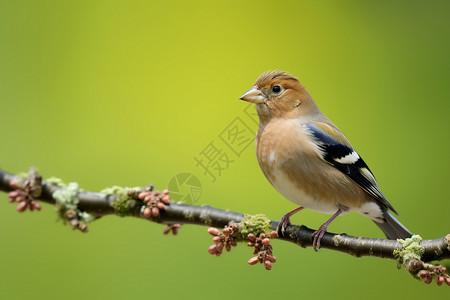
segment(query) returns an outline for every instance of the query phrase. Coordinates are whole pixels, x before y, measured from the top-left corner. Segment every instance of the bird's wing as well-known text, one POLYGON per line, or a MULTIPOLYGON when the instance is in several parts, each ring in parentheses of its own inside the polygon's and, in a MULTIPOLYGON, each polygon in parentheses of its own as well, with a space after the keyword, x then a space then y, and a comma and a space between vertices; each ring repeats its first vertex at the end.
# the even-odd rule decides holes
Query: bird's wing
POLYGON ((367 165, 352 147, 346 137, 337 129, 325 123, 319 122, 311 122, 306 124, 305 124, 321 151, 322 158, 327 162, 347 176, 370 195, 397 214, 395 210, 379 189, 374 176, 367 165))

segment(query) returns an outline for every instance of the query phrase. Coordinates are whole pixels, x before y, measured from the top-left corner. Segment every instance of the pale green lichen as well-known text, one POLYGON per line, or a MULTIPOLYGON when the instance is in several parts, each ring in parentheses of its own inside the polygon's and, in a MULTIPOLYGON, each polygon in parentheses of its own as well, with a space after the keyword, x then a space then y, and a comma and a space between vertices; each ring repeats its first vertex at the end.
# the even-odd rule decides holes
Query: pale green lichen
POLYGON ((94 216, 86 212, 80 212, 79 214, 80 220, 86 223, 88 223, 94 221, 94 216))
POLYGON ((55 208, 58 212, 61 219, 65 220, 67 219, 66 214, 70 209, 76 212, 79 218, 79 220, 85 223, 91 222, 95 219, 94 216, 86 212, 79 210, 77 206, 79 202, 78 195, 79 188, 77 182, 72 182, 67 185, 67 187, 56 190, 52 195, 56 202, 55 208))
POLYGON ((119 186, 114 186, 110 187, 107 187, 100 191, 100 193, 109 194, 113 194, 117 195, 120 200, 129 198, 128 197, 128 194, 126 190, 126 188, 119 186))
POLYGON ((139 192, 143 189, 139 187, 129 187, 114 186, 103 189, 101 193, 107 194, 114 194, 117 196, 117 200, 113 202, 113 207, 117 216, 124 216, 133 215, 139 213, 140 209, 142 205, 142 201, 137 200, 130 197, 129 194, 130 191, 139 192))
POLYGON ((62 179, 55 177, 52 176, 52 177, 47 178, 46 181, 47 183, 55 185, 59 187, 63 187, 63 188, 67 187, 67 185, 62 179))
POLYGON ((66 188, 59 189, 54 192, 53 195, 54 200, 55 198, 56 204, 56 208, 60 213, 64 213, 69 210, 76 210, 78 205, 79 201, 77 194, 78 190, 78 184, 75 182, 70 182, 66 188))
POLYGON ((264 214, 250 215, 245 214, 243 219, 239 224, 238 222, 239 234, 238 239, 243 240, 247 240, 247 236, 251 233, 257 236, 262 233, 270 233, 273 229, 270 224, 271 220, 267 218, 264 214))
POLYGON ((27 172, 21 172, 16 175, 25 179, 28 178, 29 173, 27 172))
POLYGON ((126 216, 134 215, 138 215, 140 212, 141 208, 143 205, 142 201, 137 200, 130 198, 125 198, 127 199, 122 199, 118 200, 113 203, 113 207, 116 215, 123 217, 126 216))
POLYGON ((406 266, 412 261, 420 261, 421 257, 424 252, 424 248, 420 244, 422 238, 418 235, 414 235, 410 238, 403 240, 402 238, 397 241, 403 245, 402 249, 398 250, 394 250, 394 256, 396 257, 398 264, 399 268, 402 264, 406 266))

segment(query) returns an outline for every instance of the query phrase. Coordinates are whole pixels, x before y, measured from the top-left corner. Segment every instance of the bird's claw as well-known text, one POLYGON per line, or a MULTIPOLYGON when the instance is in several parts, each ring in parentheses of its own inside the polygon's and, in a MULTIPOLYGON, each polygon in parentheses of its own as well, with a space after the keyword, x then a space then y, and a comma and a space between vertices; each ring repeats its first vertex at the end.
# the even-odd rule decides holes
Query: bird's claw
POLYGON ((280 221, 277 227, 277 233, 280 235, 281 232, 281 236, 284 236, 286 228, 290 223, 290 219, 289 216, 285 215, 284 215, 280 221))
POLYGON ((313 246, 315 251, 318 252, 318 249, 320 249, 320 243, 323 237, 326 232, 327 228, 327 226, 321 225, 320 228, 311 235, 311 239, 313 242, 312 246, 313 246))

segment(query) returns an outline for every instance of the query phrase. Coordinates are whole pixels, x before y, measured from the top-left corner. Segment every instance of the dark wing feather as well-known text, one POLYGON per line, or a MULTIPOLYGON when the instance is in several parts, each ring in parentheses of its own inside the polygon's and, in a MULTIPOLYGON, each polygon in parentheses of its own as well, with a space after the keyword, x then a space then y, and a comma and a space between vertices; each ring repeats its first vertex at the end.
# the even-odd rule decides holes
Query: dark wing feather
MULTIPOLYGON (((339 142, 327 133, 326 131, 330 131, 331 127, 324 123, 319 123, 318 122, 305 124, 309 130, 322 151, 322 156, 324 160, 349 177, 353 181, 370 195, 379 201, 394 212, 397 213, 395 210, 378 188, 375 178, 367 165, 363 160, 350 145, 350 142, 345 145, 339 142)), ((345 138, 342 134, 341 139, 345 138)))

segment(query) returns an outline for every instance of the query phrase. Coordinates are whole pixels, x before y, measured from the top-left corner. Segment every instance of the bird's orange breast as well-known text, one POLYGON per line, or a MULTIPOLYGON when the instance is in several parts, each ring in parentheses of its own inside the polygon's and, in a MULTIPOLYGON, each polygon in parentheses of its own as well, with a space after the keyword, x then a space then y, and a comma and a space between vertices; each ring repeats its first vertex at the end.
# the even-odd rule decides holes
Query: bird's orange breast
POLYGON ((273 119, 264 126, 260 126, 256 139, 256 153, 259 164, 268 181, 287 199, 295 203, 320 212, 333 213, 340 207, 360 207, 367 199, 364 191, 338 170, 324 161, 320 155, 320 150, 310 137, 308 132, 302 125, 301 120, 295 119, 281 119, 273 119))

